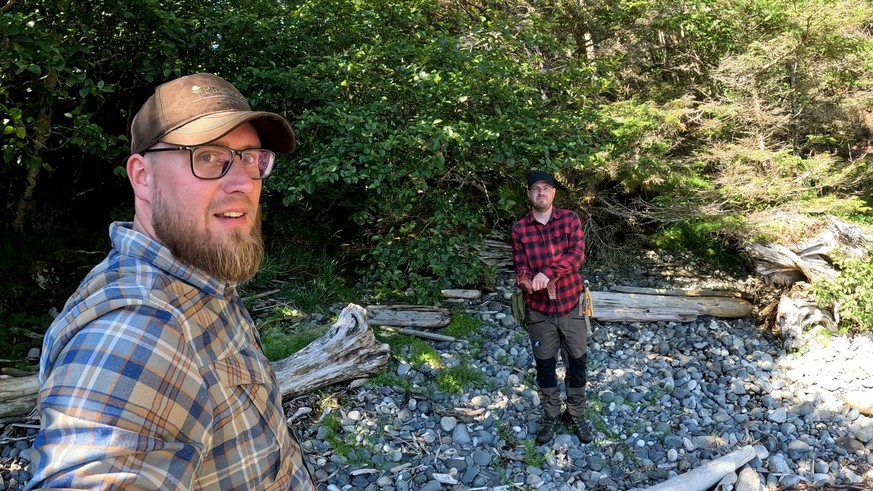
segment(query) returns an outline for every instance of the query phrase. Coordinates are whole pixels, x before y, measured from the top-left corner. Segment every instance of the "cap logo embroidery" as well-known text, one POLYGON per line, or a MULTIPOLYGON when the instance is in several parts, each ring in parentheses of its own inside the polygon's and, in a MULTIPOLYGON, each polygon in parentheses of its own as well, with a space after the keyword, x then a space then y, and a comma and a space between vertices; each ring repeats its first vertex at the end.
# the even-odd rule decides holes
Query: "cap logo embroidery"
POLYGON ((224 88, 213 86, 202 86, 194 85, 190 88, 192 93, 201 99, 212 98, 218 98, 218 104, 247 104, 244 100, 239 97, 237 91, 229 88, 224 88))

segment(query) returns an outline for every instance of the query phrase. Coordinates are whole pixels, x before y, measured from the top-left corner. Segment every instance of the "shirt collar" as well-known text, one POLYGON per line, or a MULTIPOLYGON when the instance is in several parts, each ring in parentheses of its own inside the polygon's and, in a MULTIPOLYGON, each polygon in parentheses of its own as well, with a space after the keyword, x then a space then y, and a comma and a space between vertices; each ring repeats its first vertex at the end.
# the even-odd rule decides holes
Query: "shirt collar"
POLYGON ((140 259, 169 274, 204 291, 204 293, 225 297, 233 293, 237 283, 219 280, 196 268, 181 262, 174 257, 168 248, 159 242, 140 232, 133 230, 131 222, 113 222, 110 226, 109 233, 113 248, 121 254, 140 259))
MULTIPOLYGON (((551 215, 547 223, 557 220, 561 219, 563 216, 564 210, 557 207, 553 206, 551 215)), ((537 224, 544 225, 537 221, 533 214, 533 210, 530 210, 525 219, 528 224, 537 224)))

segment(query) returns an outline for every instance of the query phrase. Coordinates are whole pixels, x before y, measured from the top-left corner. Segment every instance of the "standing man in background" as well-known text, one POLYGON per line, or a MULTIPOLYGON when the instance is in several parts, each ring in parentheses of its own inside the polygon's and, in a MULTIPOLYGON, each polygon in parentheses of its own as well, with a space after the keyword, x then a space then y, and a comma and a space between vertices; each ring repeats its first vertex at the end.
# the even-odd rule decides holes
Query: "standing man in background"
POLYGON ((264 255, 259 200, 263 181, 274 168, 276 153, 290 153, 296 144, 290 124, 278 114, 252 111, 243 95, 229 83, 213 74, 194 74, 160 85, 131 122, 131 151, 126 168, 134 193, 135 214, 133 222, 115 222, 108 228, 112 247, 107 258, 89 273, 46 333, 40 365, 38 411, 42 425, 34 443, 33 479, 25 489, 262 490, 315 490, 300 447, 287 427, 279 387, 254 324, 239 295, 238 284, 257 273, 264 255))
POLYGON ((587 331, 583 314, 579 310, 580 295, 584 286, 579 270, 585 258, 585 242, 580 220, 576 212, 553 207, 557 184, 552 175, 538 170, 528 176, 528 196, 532 209, 527 216, 515 224, 512 230, 512 247, 517 286, 522 289, 527 310, 526 325, 535 358, 537 386, 543 412, 536 438, 536 443, 545 444, 553 438, 560 418, 573 427, 575 433, 582 443, 590 443, 593 437, 584 414, 586 403, 585 387, 587 380, 587 331), (564 355, 567 373, 565 382, 567 409, 561 414, 561 395, 556 376, 557 355, 560 350, 564 355))

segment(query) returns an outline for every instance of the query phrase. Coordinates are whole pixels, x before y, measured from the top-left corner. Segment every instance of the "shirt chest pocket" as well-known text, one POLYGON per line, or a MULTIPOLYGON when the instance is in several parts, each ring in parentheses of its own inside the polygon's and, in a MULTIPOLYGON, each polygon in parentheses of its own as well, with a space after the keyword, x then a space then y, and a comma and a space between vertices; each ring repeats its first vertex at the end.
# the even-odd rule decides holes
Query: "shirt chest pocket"
POLYGON ((556 228, 548 232, 550 242, 555 249, 561 253, 565 252, 568 246, 569 234, 567 230, 564 230, 562 226, 561 228, 556 228))
POLYGON ((216 410, 214 442, 224 448, 233 448, 240 458, 254 458, 268 460, 281 459, 277 438, 280 434, 279 422, 284 423, 284 416, 273 400, 278 398, 278 390, 273 384, 271 373, 265 363, 260 357, 235 354, 216 361, 211 368, 219 381, 212 394, 216 410))

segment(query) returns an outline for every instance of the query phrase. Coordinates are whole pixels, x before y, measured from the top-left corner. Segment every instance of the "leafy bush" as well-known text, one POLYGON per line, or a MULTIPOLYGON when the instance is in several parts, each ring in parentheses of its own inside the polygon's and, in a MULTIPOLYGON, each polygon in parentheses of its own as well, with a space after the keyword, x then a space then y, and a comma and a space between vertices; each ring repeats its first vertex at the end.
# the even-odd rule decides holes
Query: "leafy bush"
POLYGON ((748 261, 745 256, 729 249, 721 238, 721 234, 736 226, 731 220, 720 218, 721 219, 707 220, 703 219, 693 222, 685 222, 666 226, 653 236, 652 242, 659 248, 687 252, 703 259, 715 267, 732 270, 742 270, 748 266, 748 261))
POLYGON ((873 331, 873 260, 864 260, 848 258, 835 258, 834 263, 839 270, 834 278, 817 282, 812 285, 819 303, 827 308, 834 307, 836 313, 839 317, 841 330, 873 331))
MULTIPOLYGON (((299 134, 307 135, 290 166, 280 166, 268 184, 282 193, 287 206, 303 201, 350 217, 350 225, 358 228, 355 248, 361 251, 362 275, 384 295, 409 289, 417 300, 434 300, 440 288, 490 283, 493 271, 475 255, 495 219, 514 217, 523 205, 499 191, 506 183, 519 183, 532 167, 554 169, 572 165, 584 170, 594 140, 589 129, 598 114, 581 97, 595 89, 596 68, 565 59, 560 69, 542 70, 542 61, 530 55, 528 31, 535 27, 510 21, 497 12, 475 19, 464 19, 464 27, 447 24, 452 17, 442 16, 439 2, 387 2, 376 9, 348 8, 347 2, 336 0, 329 22, 345 22, 352 32, 333 40, 329 51, 316 46, 306 51, 309 60, 278 76, 307 102, 295 122, 299 134), (347 37, 348 45, 336 45, 347 37)), ((324 19, 303 17, 294 20, 305 31, 319 31, 324 19)), ((547 32, 536 32, 537 39, 548 45, 551 41, 547 32)))

